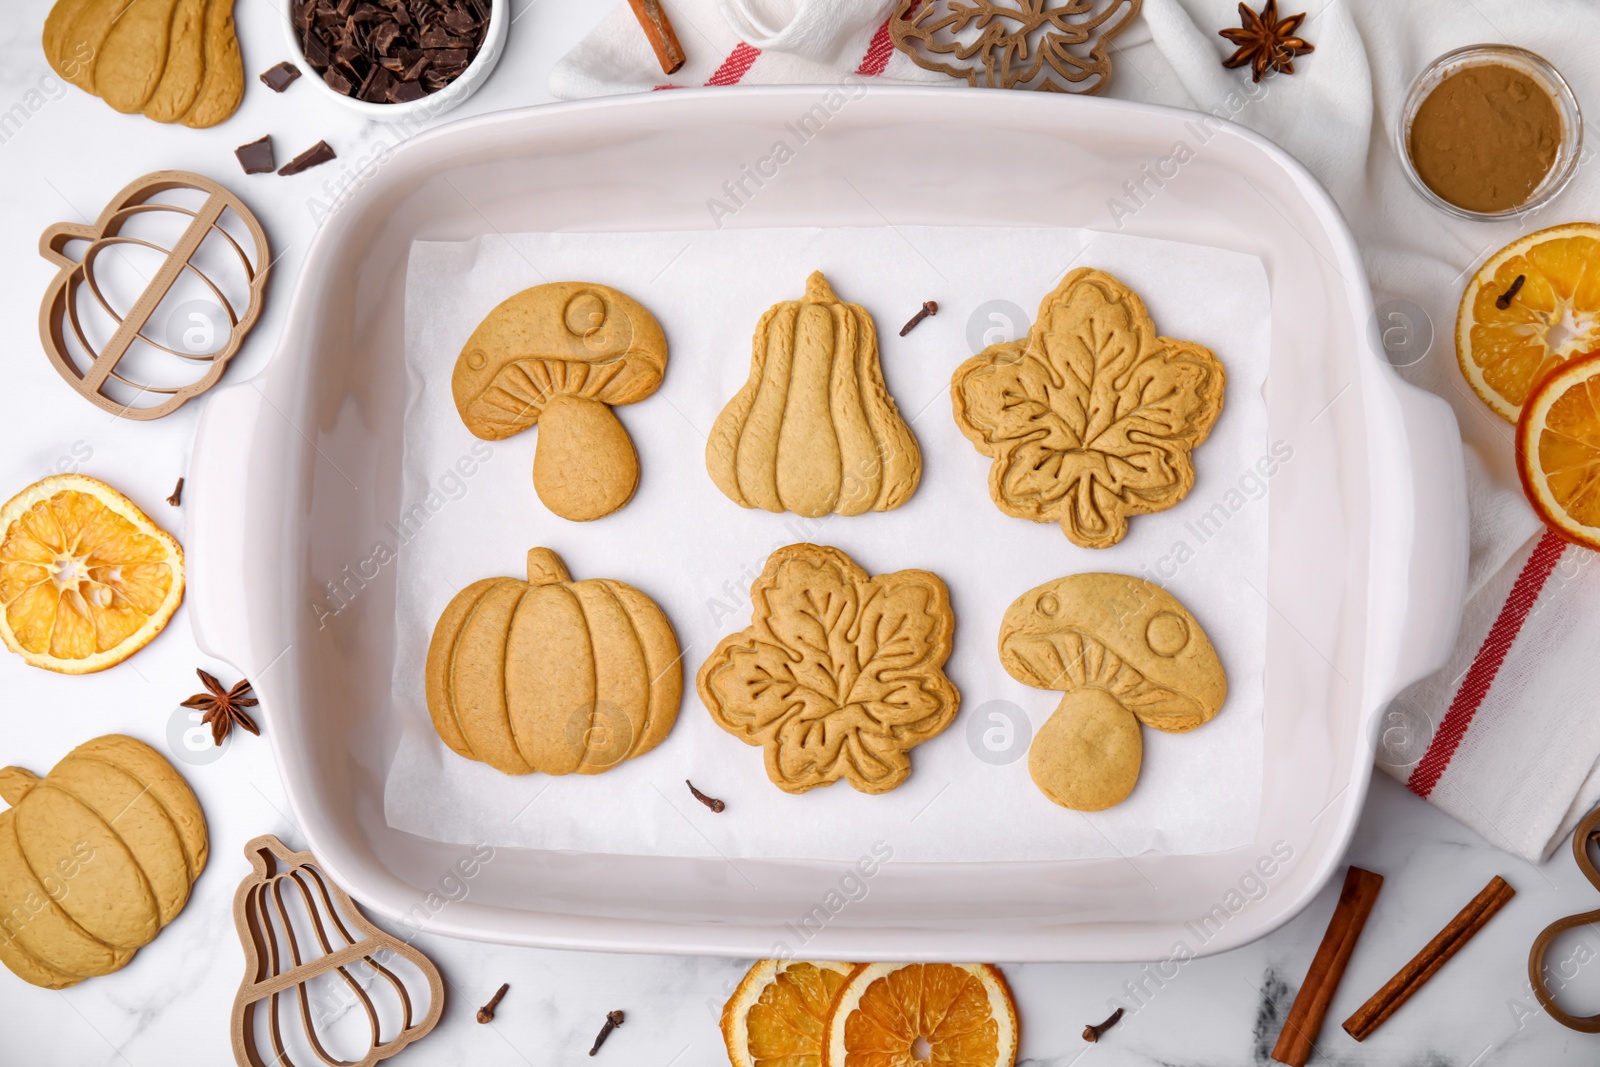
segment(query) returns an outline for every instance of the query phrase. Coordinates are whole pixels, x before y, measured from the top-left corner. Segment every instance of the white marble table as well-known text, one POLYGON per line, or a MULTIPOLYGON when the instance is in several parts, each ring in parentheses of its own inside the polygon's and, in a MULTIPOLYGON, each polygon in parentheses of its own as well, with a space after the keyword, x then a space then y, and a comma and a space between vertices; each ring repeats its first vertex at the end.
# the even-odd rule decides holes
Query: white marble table
MULTIPOLYGON (((151 425, 112 420, 71 395, 41 355, 34 323, 50 269, 34 252, 40 231, 55 221, 87 221, 127 179, 160 167, 191 169, 226 182, 257 211, 280 253, 273 299, 256 334, 227 375, 237 381, 256 374, 273 350, 289 288, 315 226, 313 210, 402 132, 354 117, 300 85, 278 97, 252 81, 240 113, 220 128, 196 132, 126 118, 51 79, 36 40, 49 0, 11 0, 0 46, 0 319, 0 489, 5 495, 48 473, 78 469, 113 482, 175 531, 182 516, 162 502, 186 464, 199 403, 151 425), (337 148, 339 160, 295 178, 241 175, 231 149, 270 131, 282 160, 324 137, 337 148)), ((1555 917, 1600 905, 1565 854, 1543 868, 1512 859, 1382 777, 1374 785, 1349 859, 1388 878, 1319 1043, 1318 1063, 1418 1065, 1593 1063, 1600 1059, 1600 1038, 1568 1033, 1540 1013, 1526 986, 1526 951, 1535 933, 1555 917), (1490 927, 1375 1036, 1359 1046, 1336 1026, 1496 872, 1520 893, 1490 927)), ((229 911, 246 839, 267 831, 301 844, 266 743, 243 735, 208 765, 180 765, 201 797, 210 825, 213 861, 181 917, 123 971, 63 992, 41 991, 0 973, 0 1065, 217 1065, 230 1062, 228 1016, 243 966, 229 911)), ((622 1007, 629 1016, 601 1056, 641 1067, 713 1067, 723 1061, 715 1013, 748 961, 588 954, 517 949, 422 936, 415 942, 438 963, 451 986, 445 1018, 433 1036, 402 1054, 401 1063, 503 1065, 589 1062, 584 1054, 607 1010, 622 1007), (513 985, 492 1026, 477 1025, 473 1012, 503 980, 513 985)), ((1336 884, 1285 929, 1227 955, 1189 962, 1168 979, 1136 965, 1026 965, 1005 968, 1022 1010, 1024 1059, 1030 1064, 1205 1065, 1264 1063, 1334 905, 1336 884), (1115 998, 1140 1006, 1097 1046, 1078 1035, 1115 998)), ((177 699, 193 691, 198 657, 182 612, 167 633, 122 668, 87 678, 56 677, 0 655, 1 761, 45 770, 71 746, 99 733, 128 732, 163 748, 177 699)), ((546 101, 549 67, 605 10, 600 0, 511 0, 516 15, 506 56, 489 83, 453 117, 546 101)), ((275 0, 240 0, 237 11, 249 77, 285 57, 275 0)), ((1595 958, 1600 941, 1591 933, 1563 944, 1561 957, 1595 958)), ((1596 1007, 1595 984, 1584 974, 1576 983, 1578 1007, 1596 1007)))

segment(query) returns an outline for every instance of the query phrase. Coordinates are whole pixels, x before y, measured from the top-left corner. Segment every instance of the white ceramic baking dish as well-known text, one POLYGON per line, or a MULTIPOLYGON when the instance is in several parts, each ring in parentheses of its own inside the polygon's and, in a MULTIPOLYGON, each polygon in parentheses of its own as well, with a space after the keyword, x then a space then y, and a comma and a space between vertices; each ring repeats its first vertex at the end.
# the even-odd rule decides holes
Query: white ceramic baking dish
POLYGON ((554 947, 762 956, 781 943, 816 959, 1129 960, 1218 951, 1260 936, 1299 912, 1338 865, 1367 791, 1377 713, 1398 689, 1442 664, 1459 616, 1466 557, 1465 489, 1458 432, 1446 404, 1399 381, 1378 346, 1366 276, 1348 230, 1323 189, 1280 149, 1245 130, 1183 111, 1048 94, 876 87, 831 108, 822 88, 680 91, 480 116, 409 140, 358 187, 320 229, 297 282, 276 358, 257 379, 213 392, 200 425, 189 477, 191 607, 200 646, 255 680, 287 792, 312 848, 336 880, 381 915, 448 935, 554 947), (1017 864, 883 864, 864 897, 833 907, 846 864, 812 861, 674 859, 502 849, 475 870, 464 899, 442 906, 425 903, 468 849, 395 832, 384 823, 382 790, 398 737, 390 711, 395 567, 380 568, 338 622, 319 633, 317 577, 369 556, 376 533, 398 515, 403 407, 403 295, 408 247, 414 239, 459 240, 497 231, 694 229, 735 226, 1052 225, 1107 229, 1229 248, 1260 257, 1270 278, 1273 349, 1267 395, 1271 439, 1292 440, 1295 458, 1271 481, 1264 793, 1255 841, 1221 854, 1017 864), (768 153, 779 131, 822 105, 827 127, 731 218, 713 219, 705 200, 768 153))

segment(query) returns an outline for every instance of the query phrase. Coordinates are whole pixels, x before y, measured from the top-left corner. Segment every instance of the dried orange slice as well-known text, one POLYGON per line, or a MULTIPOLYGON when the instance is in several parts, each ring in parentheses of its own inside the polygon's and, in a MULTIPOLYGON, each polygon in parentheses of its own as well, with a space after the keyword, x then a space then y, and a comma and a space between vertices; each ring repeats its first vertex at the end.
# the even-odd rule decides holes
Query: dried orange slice
POLYGON ((1527 497, 1545 522, 1569 540, 1600 551, 1600 352, 1566 363, 1540 383, 1526 403, 1516 431, 1517 466, 1527 497))
POLYGON ((156 526, 134 503, 101 481, 81 475, 58 475, 33 484, 0 508, 0 638, 29 664, 61 673, 82 674, 104 670, 124 660, 153 639, 165 626, 183 597, 182 549, 171 536, 156 526))
POLYGON ((824 1067, 912 1067, 929 1062, 944 1067, 1014 1067, 1018 1046, 1018 1023, 1013 997, 999 969, 987 964, 911 964, 877 963, 857 966, 836 998, 829 1020, 823 1062, 824 1067))
POLYGON ((1572 223, 1525 235, 1496 253, 1481 266, 1464 290, 1458 314, 1455 349, 1463 373, 1477 394, 1501 416, 1514 423, 1527 397, 1546 374, 1566 361, 1600 347, 1600 224, 1572 223))
POLYGON ((753 965, 724 1007, 721 1024, 731 1063, 736 1067, 820 1067, 826 1020, 834 999, 854 965, 847 963, 762 960, 753 965))

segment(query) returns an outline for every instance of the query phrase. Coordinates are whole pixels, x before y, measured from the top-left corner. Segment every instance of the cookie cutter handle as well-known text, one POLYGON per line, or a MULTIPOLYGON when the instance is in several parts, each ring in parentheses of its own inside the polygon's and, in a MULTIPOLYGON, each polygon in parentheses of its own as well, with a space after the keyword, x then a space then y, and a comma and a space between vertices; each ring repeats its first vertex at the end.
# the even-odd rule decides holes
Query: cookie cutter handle
POLYGON ((282 526, 274 517, 293 498, 282 460, 292 428, 267 398, 264 377, 212 391, 199 421, 185 486, 186 524, 184 537, 191 625, 198 645, 205 654, 227 663, 252 680, 266 705, 262 673, 283 651, 267 648, 263 639, 281 596, 273 562, 282 558, 273 540, 282 526))
POLYGON ((1372 584, 1369 593, 1369 654, 1380 658, 1368 675, 1373 680, 1375 716, 1403 689, 1444 667, 1456 641, 1465 597, 1469 546, 1469 523, 1464 455, 1457 419, 1446 400, 1409 384, 1384 367, 1390 379, 1386 386, 1396 402, 1399 436, 1385 449, 1374 449, 1375 463, 1391 466, 1389 472, 1374 471, 1374 484, 1388 487, 1373 496, 1374 512, 1387 512, 1387 520, 1374 523, 1372 584))
MULTIPOLYGON (((1600 1015, 1574 1016, 1561 1008, 1548 984, 1545 959, 1557 938, 1566 931, 1581 928, 1600 921, 1600 909, 1565 917, 1547 926, 1536 938, 1530 950, 1528 965, 1529 981, 1537 999, 1553 1020, 1570 1029, 1585 1033, 1600 1033, 1600 1015)), ((1596 889, 1600 889, 1600 872, 1589 852, 1589 843, 1600 835, 1600 807, 1586 815, 1574 831, 1572 845, 1578 868, 1596 889)))

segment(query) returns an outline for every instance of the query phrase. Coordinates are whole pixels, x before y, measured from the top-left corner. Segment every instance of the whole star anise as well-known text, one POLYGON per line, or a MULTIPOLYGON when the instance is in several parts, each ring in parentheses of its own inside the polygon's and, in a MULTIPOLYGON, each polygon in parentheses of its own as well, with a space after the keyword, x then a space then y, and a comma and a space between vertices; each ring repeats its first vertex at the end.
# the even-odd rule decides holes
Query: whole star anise
POLYGON ((1268 0, 1259 15, 1242 2, 1238 5, 1243 27, 1223 29, 1218 33, 1239 48, 1222 64, 1230 70, 1250 63, 1253 82, 1259 83, 1269 72, 1278 71, 1288 74, 1294 74, 1293 58, 1315 51, 1313 45, 1294 34, 1306 16, 1304 12, 1279 20, 1276 0, 1268 0))
POLYGON ((220 746, 235 724, 256 736, 260 734, 259 727, 243 709, 256 706, 259 702, 255 697, 243 695, 251 691, 251 683, 246 679, 242 679, 230 689, 225 689, 215 677, 202 669, 197 669, 197 674, 209 692, 194 695, 182 702, 182 707, 204 709, 202 723, 210 724, 215 745, 220 746))

